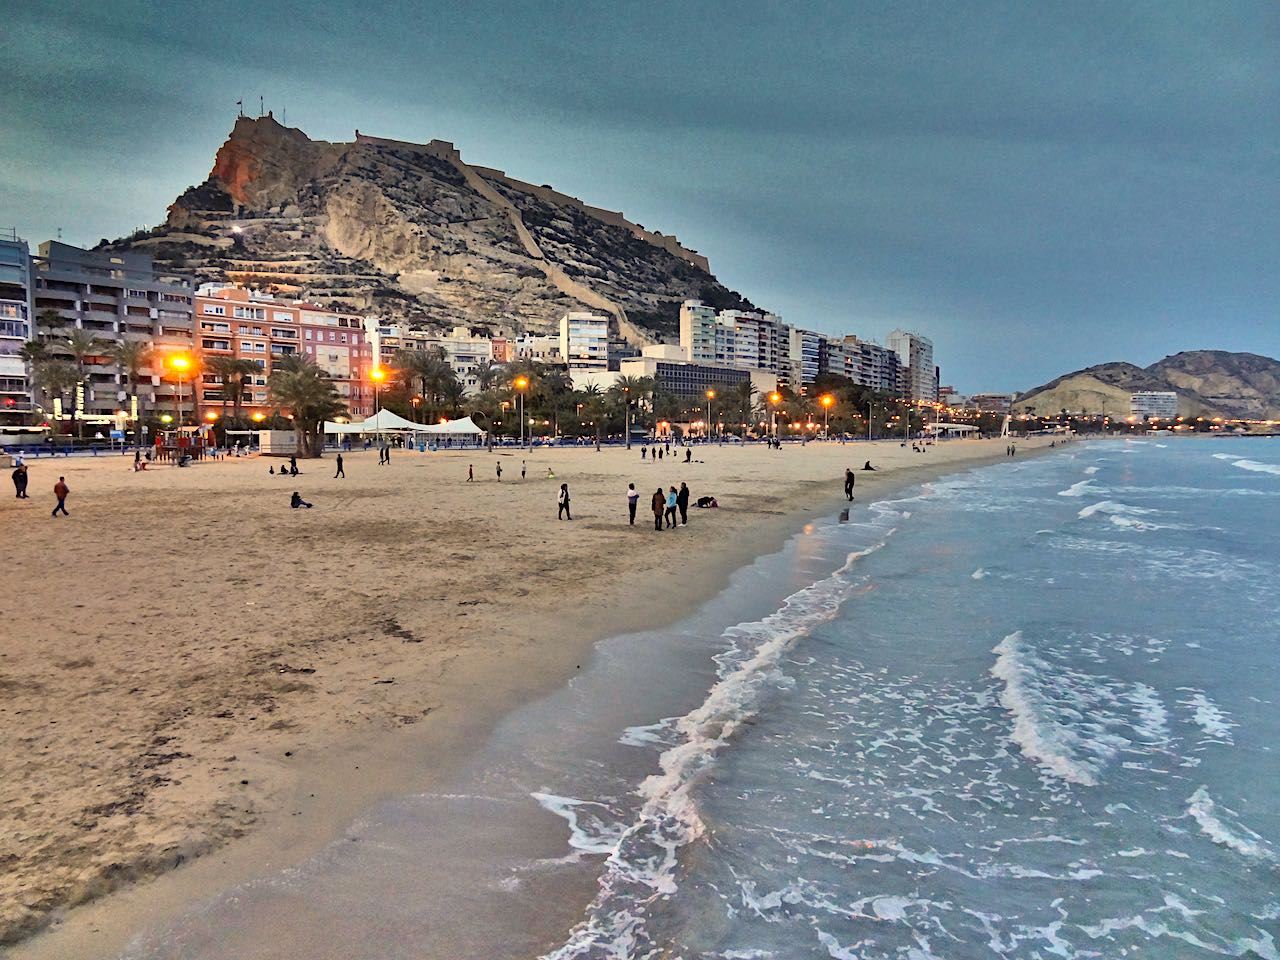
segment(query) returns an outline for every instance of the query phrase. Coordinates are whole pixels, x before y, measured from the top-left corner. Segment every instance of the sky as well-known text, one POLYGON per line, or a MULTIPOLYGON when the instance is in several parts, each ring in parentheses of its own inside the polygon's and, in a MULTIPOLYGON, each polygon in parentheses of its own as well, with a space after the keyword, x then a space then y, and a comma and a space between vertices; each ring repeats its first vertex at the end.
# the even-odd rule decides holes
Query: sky
POLYGON ((450 139, 466 160, 562 190, 669 234, 708 256, 718 279, 800 327, 879 339, 899 325, 932 338, 943 381, 965 392, 1024 389, 1089 364, 1121 359, 1145 365, 1182 349, 1223 349, 1280 356, 1280 9, 1275 2, 795 2, 458 2, 89 3, 27 4, 0 0, 0 225, 35 243, 56 237, 85 245, 163 221, 165 208, 186 186, 203 181, 242 101, 252 114, 260 102, 315 139, 350 140, 355 131, 404 140, 450 139))

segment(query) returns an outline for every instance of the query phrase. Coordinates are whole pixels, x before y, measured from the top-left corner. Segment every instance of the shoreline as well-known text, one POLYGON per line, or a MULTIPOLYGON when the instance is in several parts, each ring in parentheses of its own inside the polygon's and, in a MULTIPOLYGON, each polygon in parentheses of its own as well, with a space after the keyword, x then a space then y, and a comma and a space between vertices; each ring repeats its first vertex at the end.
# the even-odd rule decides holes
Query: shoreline
MULTIPOLYGON (((431 706, 425 723, 394 727, 368 722, 345 735, 327 737, 291 763, 277 758, 263 766, 263 775, 274 778, 244 836, 182 866, 126 886, 71 911, 51 929, 10 948, 12 960, 36 960, 56 956, 106 957, 116 955, 136 929, 160 923, 211 893, 303 861, 329 843, 356 815, 381 801, 430 788, 459 770, 506 716, 562 687, 604 639, 623 633, 661 629, 682 619, 724 589, 733 573, 762 554, 774 552, 808 521, 832 513, 843 502, 837 480, 788 479, 754 510, 717 510, 722 517, 733 515, 732 529, 710 531, 696 562, 676 557, 661 584, 634 578, 620 600, 614 591, 607 603, 567 618, 553 607, 527 616, 522 623, 531 634, 557 637, 554 643, 527 642, 491 650, 468 647, 439 664, 436 680, 452 693, 431 706), (428 767, 409 767, 397 761, 406 756, 432 756, 428 767)), ((1003 459, 998 441, 952 441, 934 448, 923 462, 910 458, 875 475, 859 474, 858 500, 879 499, 902 487, 1003 459), (967 455, 936 457, 948 449, 967 455)), ((783 456, 785 462, 822 453, 824 462, 857 450, 859 459, 899 461, 896 441, 881 444, 821 447, 778 454, 738 450, 758 457, 783 456)), ((405 684, 430 697, 433 678, 413 678, 405 684)), ((433 461, 455 465, 485 456, 468 452, 433 461)), ((1049 448, 1044 444, 1018 441, 1027 454, 1049 448)), ((586 901, 564 912, 575 923, 586 901)), ((635 464, 613 459, 624 472, 638 472, 635 464)), ((539 461, 562 463, 555 452, 539 456, 539 461)), ((603 463, 586 458, 584 471, 603 463)))

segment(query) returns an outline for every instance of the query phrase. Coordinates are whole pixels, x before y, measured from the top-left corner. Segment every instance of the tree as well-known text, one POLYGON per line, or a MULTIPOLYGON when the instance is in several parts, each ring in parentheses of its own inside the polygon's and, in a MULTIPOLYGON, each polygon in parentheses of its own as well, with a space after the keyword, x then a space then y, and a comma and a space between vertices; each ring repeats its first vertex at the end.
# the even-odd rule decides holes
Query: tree
POLYGON ((48 359, 34 369, 35 380, 42 391, 49 397, 65 400, 68 393, 73 395, 81 380, 81 374, 73 362, 60 359, 48 359))
POLYGON ((135 424, 135 442, 140 446, 142 439, 139 427, 142 420, 143 402, 137 388, 142 368, 152 366, 154 355, 154 345, 148 341, 124 340, 114 344, 110 350, 111 357, 121 376, 127 377, 129 387, 138 404, 138 415, 135 424))
POLYGON ((74 322, 63 317, 56 309, 42 309, 37 313, 35 325, 37 340, 43 342, 55 336, 64 334, 70 328, 74 326, 74 322))
POLYGON ((346 413, 347 409, 340 399, 335 387, 326 374, 300 354, 297 359, 289 358, 289 362, 278 365, 269 378, 268 387, 272 402, 278 414, 289 410, 297 437, 300 455, 306 458, 320 457, 323 448, 322 431, 324 422, 346 413))
POLYGON ((474 368, 474 374, 476 378, 479 391, 485 392, 495 387, 506 374, 505 366, 489 360, 483 360, 474 368))
MULTIPOLYGON (((78 384, 84 384, 87 378, 87 369, 89 358, 98 356, 102 351, 102 343, 89 331, 77 328, 69 331, 66 337, 66 346, 72 355, 74 364, 78 377, 78 384)), ((73 431, 78 431, 77 415, 79 412, 78 405, 73 398, 72 413, 73 431)))
POLYGON ((253 360, 228 356, 212 356, 206 362, 205 369, 211 374, 218 377, 222 385, 222 416, 225 421, 228 392, 233 405, 233 415, 238 418, 245 381, 261 370, 258 363, 253 360))

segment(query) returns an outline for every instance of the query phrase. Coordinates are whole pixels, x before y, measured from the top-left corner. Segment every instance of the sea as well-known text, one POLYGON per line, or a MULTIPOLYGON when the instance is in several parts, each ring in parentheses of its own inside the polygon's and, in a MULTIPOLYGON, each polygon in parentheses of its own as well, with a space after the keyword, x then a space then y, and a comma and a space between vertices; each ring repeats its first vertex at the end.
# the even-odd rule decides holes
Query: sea
POLYGON ((373 811, 313 861, 239 889, 134 942, 128 958, 288 956, 262 948, 309 926, 316 935, 294 942, 310 956, 398 958, 448 956, 692 960, 1011 958, 1280 958, 1280 439, 1156 439, 1074 442, 1048 454, 969 470, 813 520, 782 549, 739 571, 725 591, 672 628, 610 639, 565 690, 513 713, 449 789, 402 799, 373 811))

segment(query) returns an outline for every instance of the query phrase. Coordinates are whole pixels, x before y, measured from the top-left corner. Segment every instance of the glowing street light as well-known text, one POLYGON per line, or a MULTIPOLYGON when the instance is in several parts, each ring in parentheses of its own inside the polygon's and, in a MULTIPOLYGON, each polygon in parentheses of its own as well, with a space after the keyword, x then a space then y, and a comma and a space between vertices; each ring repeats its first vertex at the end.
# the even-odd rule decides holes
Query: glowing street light
POLYGON ((835 400, 833 396, 829 394, 824 394, 820 399, 820 403, 824 409, 824 439, 828 438, 829 416, 829 411, 835 400))
POLYGON ((707 418, 706 422, 707 428, 707 436, 710 440, 712 420, 712 414, 711 412, 712 402, 716 395, 715 389, 708 389, 705 393, 707 400, 707 418))
POLYGON ((182 422, 183 376, 192 366, 192 360, 188 355, 179 353, 167 357, 167 364, 176 372, 178 385, 177 410, 177 417, 180 428, 182 422))
POLYGON ((782 399, 782 395, 778 391, 773 391, 768 395, 768 399, 771 405, 771 431, 774 437, 777 438, 777 407, 782 399))
MULTIPOLYGON (((519 411, 521 426, 521 436, 520 441, 521 447, 526 449, 525 440, 526 434, 525 429, 524 398, 530 384, 529 378, 523 375, 519 375, 512 381, 513 388, 517 391, 519 399, 519 411)), ((529 434, 531 438, 532 431, 530 429, 529 434)))

